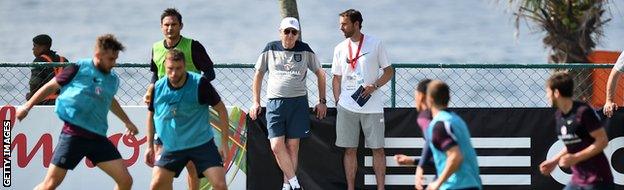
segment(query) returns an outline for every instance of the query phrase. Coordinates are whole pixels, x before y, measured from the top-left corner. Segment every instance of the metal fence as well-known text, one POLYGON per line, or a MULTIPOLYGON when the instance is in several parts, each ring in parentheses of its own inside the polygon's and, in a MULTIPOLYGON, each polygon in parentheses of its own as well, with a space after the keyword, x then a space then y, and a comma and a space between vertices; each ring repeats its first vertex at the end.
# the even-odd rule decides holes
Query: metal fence
MULTIPOLYGON (((598 84, 606 83, 610 69, 614 65, 608 64, 428 64, 394 63, 396 73, 392 80, 380 89, 386 95, 385 107, 413 107, 413 92, 418 81, 425 78, 445 80, 451 88, 451 107, 544 107, 548 106, 545 96, 544 85, 546 80, 555 69, 562 69, 576 71, 588 71, 601 72, 602 74, 576 76, 580 82, 591 80, 598 84)), ((215 64, 216 79, 212 83, 220 94, 226 106, 236 106, 246 109, 251 105, 252 97, 251 87, 254 71, 252 64, 215 64)), ((26 101, 26 95, 29 91, 29 81, 33 73, 44 72, 51 73, 44 69, 54 66, 63 66, 59 64, 38 63, 0 63, 0 94, 0 103, 5 104, 20 105, 26 101)), ((120 76, 121 82, 117 97, 120 102, 125 105, 143 105, 142 97, 152 76, 148 64, 125 63, 119 64, 113 69, 120 76)), ((316 76, 308 71, 307 83, 310 105, 315 105, 318 99, 318 89, 316 85, 316 76)), ((331 85, 332 76, 328 64, 322 65, 327 74, 327 93, 328 106, 334 106, 331 85)), ((605 97, 604 86, 594 88, 593 96, 605 97)), ((266 89, 266 79, 263 84, 262 97, 266 89)), ((262 104, 267 100, 262 98, 262 104)))

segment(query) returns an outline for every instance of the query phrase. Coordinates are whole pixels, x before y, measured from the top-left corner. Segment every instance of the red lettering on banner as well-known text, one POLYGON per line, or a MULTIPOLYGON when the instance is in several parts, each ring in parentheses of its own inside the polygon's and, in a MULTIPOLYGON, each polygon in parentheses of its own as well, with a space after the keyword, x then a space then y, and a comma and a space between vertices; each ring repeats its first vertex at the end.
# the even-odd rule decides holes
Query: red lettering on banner
MULTIPOLYGON (((43 150, 43 167, 47 168, 49 166, 52 156, 52 136, 46 133, 41 136, 32 150, 27 153, 28 148, 27 143, 27 138, 25 134, 21 133, 14 137, 11 147, 12 153, 14 149, 17 149, 17 159, 18 167, 23 168, 27 166, 38 151, 41 147, 43 150)), ((0 161, 1 166, 3 161, 0 161)))
POLYGON ((16 109, 14 106, 8 105, 4 105, 0 110, 0 119, 5 120, 10 120, 13 125, 11 128, 14 126, 16 119, 16 109))
POLYGON ((143 139, 137 140, 135 136, 131 135, 124 135, 123 138, 123 143, 128 147, 129 147, 133 148, 133 152, 131 157, 128 159, 124 159, 126 168, 127 167, 132 166, 137 160, 139 157, 141 153, 140 154, 140 149, 141 145, 147 142, 147 137, 145 137, 141 138, 143 139))

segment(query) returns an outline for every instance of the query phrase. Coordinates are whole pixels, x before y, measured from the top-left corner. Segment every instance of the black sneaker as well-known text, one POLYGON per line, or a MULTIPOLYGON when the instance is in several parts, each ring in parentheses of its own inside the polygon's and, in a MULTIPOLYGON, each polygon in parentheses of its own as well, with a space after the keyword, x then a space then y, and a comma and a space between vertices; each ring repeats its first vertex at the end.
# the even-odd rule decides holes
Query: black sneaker
POLYGON ((292 190, 303 190, 303 188, 301 187, 299 188, 292 188, 292 190))

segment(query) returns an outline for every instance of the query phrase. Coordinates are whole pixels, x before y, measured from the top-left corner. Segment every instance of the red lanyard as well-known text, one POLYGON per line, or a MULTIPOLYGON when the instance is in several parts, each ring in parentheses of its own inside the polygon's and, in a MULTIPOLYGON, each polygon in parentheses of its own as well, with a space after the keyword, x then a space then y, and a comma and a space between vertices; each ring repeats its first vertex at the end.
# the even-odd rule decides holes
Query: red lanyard
POLYGON ((361 34, 362 35, 359 41, 358 50, 357 48, 356 57, 354 58, 352 57, 352 53, 351 44, 352 43, 348 42, 349 62, 350 61, 349 63, 352 69, 356 69, 355 68, 357 64, 358 59, 360 58, 359 54, 364 40, 364 36, 365 35, 361 34))

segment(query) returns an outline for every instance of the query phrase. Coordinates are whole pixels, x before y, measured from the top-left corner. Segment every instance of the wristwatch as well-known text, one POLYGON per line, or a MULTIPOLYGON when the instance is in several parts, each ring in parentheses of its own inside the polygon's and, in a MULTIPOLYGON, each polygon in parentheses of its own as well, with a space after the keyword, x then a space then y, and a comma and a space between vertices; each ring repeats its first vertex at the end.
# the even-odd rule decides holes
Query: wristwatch
POLYGON ((326 104, 326 99, 324 98, 320 98, 319 101, 319 103, 324 104, 326 104))
POLYGON ((377 83, 373 83, 373 86, 377 89, 380 87, 377 83))

